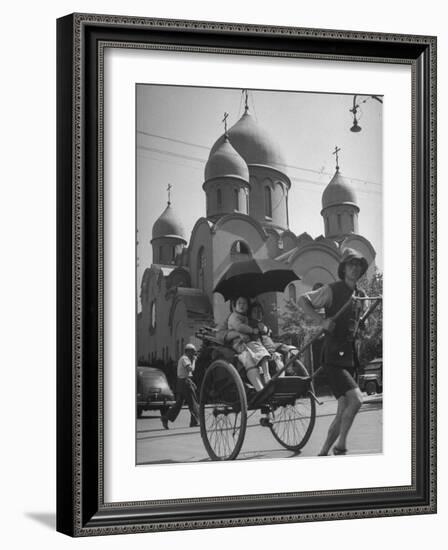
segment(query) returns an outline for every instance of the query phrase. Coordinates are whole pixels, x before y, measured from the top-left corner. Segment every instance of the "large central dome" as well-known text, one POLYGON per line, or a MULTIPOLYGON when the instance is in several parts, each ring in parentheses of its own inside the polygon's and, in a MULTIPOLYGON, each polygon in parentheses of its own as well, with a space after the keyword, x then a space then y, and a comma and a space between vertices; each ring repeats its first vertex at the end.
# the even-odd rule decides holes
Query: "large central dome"
MULTIPOLYGON (((228 130, 227 134, 232 147, 238 152, 248 165, 259 165, 271 167, 285 173, 285 161, 278 148, 273 142, 266 131, 261 128, 255 121, 252 115, 246 111, 234 126, 228 130)), ((210 152, 210 158, 224 142, 225 137, 223 134, 215 143, 210 152)))

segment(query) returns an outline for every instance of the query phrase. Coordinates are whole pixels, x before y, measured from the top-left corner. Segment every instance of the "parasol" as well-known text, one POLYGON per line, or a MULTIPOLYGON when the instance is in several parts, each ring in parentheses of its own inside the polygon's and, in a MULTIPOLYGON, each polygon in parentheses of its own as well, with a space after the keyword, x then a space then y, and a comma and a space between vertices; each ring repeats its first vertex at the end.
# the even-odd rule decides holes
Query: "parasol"
POLYGON ((232 263, 226 270, 215 287, 214 292, 219 292, 227 300, 241 296, 254 297, 265 292, 283 292, 286 286, 291 282, 300 278, 293 270, 282 263, 275 260, 267 259, 251 259, 232 263))

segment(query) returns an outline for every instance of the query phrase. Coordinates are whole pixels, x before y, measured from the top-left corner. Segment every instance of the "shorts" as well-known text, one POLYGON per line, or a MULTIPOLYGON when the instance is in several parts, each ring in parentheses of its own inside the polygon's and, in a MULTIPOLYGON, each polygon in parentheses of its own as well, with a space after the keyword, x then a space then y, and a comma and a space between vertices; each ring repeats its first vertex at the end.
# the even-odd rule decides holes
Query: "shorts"
POLYGON ((348 391, 359 387, 354 378, 355 370, 354 368, 350 368, 326 366, 327 367, 323 367, 323 373, 326 375, 330 388, 336 399, 344 395, 348 391))

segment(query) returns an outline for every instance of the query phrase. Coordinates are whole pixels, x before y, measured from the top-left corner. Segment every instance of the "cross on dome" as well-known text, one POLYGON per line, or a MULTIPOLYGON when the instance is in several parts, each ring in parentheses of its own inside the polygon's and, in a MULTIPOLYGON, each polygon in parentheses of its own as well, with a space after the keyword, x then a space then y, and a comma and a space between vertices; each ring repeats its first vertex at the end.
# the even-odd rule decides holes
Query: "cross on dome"
POLYGON ((341 149, 336 144, 334 152, 331 154, 336 155, 336 171, 339 171, 339 159, 338 154, 341 149))

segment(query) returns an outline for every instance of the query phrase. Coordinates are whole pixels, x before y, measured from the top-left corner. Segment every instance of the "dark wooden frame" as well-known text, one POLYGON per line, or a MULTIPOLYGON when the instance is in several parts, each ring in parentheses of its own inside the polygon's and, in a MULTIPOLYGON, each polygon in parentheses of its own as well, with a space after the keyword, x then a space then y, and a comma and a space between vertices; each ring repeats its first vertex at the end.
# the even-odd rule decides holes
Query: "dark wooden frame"
POLYGON ((57 530, 73 536, 82 536, 180 529, 187 529, 430 513, 436 512, 436 140, 436 38, 432 37, 190 21, 182 21, 82 14, 75 14, 57 20, 57 139, 57 223, 58 361, 57 382, 57 530), (113 504, 104 502, 102 476, 102 214, 102 107, 103 49, 108 46, 133 48, 154 47, 181 50, 341 60, 409 64, 412 69, 412 208, 413 212, 412 259, 413 318, 412 389, 412 485, 404 487, 238 496, 152 502, 124 502, 113 504))

